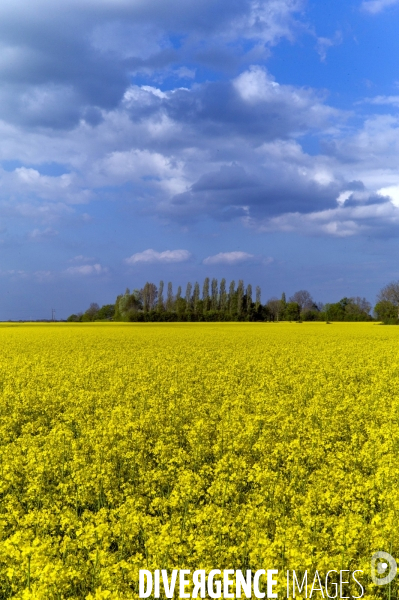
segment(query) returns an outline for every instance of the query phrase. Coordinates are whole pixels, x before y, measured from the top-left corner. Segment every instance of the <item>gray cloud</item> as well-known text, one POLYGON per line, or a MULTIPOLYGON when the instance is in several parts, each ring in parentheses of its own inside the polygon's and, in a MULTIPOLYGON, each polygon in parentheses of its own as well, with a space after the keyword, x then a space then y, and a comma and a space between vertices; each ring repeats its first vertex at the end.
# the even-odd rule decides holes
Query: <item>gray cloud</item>
POLYGON ((210 46, 224 45, 240 38, 263 44, 273 44, 282 37, 290 37, 295 24, 294 15, 302 8, 303 0, 233 0, 227 4, 221 0, 205 0, 200 3, 188 0, 182 4, 179 0, 118 1, 105 0, 101 2, 67 0, 57 6, 50 0, 39 0, 33 4, 25 0, 17 0, 13 2, 3 1, 0 7, 0 79, 2 91, 0 95, 0 118, 30 126, 68 128, 77 124, 83 114, 90 119, 90 108, 110 109, 117 106, 125 91, 131 74, 137 71, 150 72, 180 62, 183 56, 187 60, 199 54, 199 47, 204 48, 204 40, 209 39, 210 46), (176 49, 173 45, 172 37, 182 37, 184 48, 176 49))
POLYGON ((342 183, 332 181, 321 183, 313 179, 311 174, 283 162, 274 161, 270 166, 257 165, 256 171, 252 167, 252 173, 247 172, 241 165, 223 166, 216 172, 205 173, 187 192, 176 195, 168 204, 163 206, 163 211, 183 220, 208 216, 224 220, 240 217, 262 218, 266 215, 273 215, 296 211, 307 213, 322 208, 326 209, 335 207, 337 197, 341 191, 342 183))

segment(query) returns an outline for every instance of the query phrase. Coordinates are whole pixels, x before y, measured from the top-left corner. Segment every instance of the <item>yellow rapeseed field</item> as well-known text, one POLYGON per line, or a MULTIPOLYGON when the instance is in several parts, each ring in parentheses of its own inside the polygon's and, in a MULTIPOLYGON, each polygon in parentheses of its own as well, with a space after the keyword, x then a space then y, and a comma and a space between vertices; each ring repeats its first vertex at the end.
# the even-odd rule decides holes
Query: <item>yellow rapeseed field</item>
POLYGON ((370 556, 379 549, 396 555, 399 545, 399 328, 372 324, 278 323, 97 324, 1 325, 0 480, 0 598, 35 599, 138 599, 138 569, 294 569, 298 570, 362 569, 368 597, 387 594, 389 590, 369 586, 370 556))

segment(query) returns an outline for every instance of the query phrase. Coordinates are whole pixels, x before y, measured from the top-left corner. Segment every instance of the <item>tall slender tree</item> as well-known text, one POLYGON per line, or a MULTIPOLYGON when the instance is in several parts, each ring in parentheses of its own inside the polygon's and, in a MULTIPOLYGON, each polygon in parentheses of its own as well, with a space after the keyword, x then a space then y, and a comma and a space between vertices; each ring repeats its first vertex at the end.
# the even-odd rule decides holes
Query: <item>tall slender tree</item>
POLYGON ((227 299, 226 286, 226 282, 225 278, 223 278, 220 283, 219 298, 219 302, 220 310, 223 314, 226 311, 227 307, 227 299))
POLYGON ((250 315, 252 306, 252 285, 250 284, 247 285, 246 294, 246 309, 247 315, 250 315))
POLYGON ((244 288, 244 284, 243 280, 239 280, 237 288, 237 314, 239 318, 242 314, 243 310, 243 304, 244 288))
POLYGON ((258 286, 256 286, 256 294, 255 309, 258 310, 261 304, 261 288, 258 286))
POLYGON ((149 287, 151 284, 150 285, 147 281, 143 288, 142 292, 143 304, 143 310, 144 312, 148 312, 150 308, 150 298, 149 287))
POLYGON ((211 287, 211 306, 212 310, 216 311, 218 308, 218 283, 217 279, 213 278, 212 280, 211 287))
POLYGON ((191 305, 191 304, 192 284, 189 281, 187 284, 185 297, 187 304, 187 305, 191 305))
POLYGON ((157 310, 160 312, 163 310, 164 310, 164 300, 163 296, 164 284, 163 280, 161 280, 159 285, 158 294, 157 310))
POLYGON ((203 284, 203 290, 202 297, 204 305, 204 310, 209 310, 209 287, 210 281, 208 277, 206 277, 203 284))
POLYGON ((194 312, 197 313, 198 311, 198 305, 200 298, 200 289, 198 281, 197 283, 196 281, 194 285, 193 296, 193 302, 194 312))
POLYGON ((167 293, 166 306, 166 310, 170 312, 173 310, 174 300, 173 295, 173 291, 172 282, 168 282, 167 293))
POLYGON ((234 309, 236 308, 235 295, 235 282, 236 281, 232 280, 229 287, 228 302, 228 306, 229 312, 232 316, 234 313, 234 309))
POLYGON ((181 296, 182 290, 181 286, 178 286, 176 296, 176 302, 178 302, 180 300, 181 296))

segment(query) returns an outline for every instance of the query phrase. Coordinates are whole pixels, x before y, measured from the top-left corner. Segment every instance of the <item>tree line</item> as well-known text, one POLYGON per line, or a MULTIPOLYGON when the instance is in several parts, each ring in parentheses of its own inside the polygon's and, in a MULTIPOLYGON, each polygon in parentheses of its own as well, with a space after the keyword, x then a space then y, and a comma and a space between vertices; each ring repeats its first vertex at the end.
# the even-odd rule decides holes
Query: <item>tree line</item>
POLYGON ((244 285, 244 280, 227 282, 224 277, 219 283, 217 279, 205 278, 201 288, 198 282, 187 284, 184 293, 180 285, 175 292, 170 281, 165 288, 163 280, 157 285, 148 281, 143 288, 131 291, 128 287, 124 294, 118 295, 114 304, 101 306, 93 302, 85 312, 71 315, 66 320, 74 322, 104 321, 108 320, 132 322, 187 321, 365 321, 372 320, 370 303, 364 298, 357 297, 343 298, 339 302, 323 304, 315 302, 308 290, 299 290, 287 299, 284 292, 280 298, 272 297, 262 304, 260 286, 253 289, 251 284, 244 285))

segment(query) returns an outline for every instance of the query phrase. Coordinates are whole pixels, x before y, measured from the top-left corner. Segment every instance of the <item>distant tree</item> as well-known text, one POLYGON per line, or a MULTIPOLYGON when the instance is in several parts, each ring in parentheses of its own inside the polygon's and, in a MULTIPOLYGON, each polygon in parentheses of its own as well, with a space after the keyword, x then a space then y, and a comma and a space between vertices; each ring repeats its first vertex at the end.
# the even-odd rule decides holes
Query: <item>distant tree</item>
POLYGON ((237 290, 237 314, 239 318, 242 315, 243 307, 244 285, 244 281, 240 279, 238 283, 237 290))
POLYGON ((100 309, 99 305, 96 303, 91 303, 89 308, 85 311, 85 314, 89 316, 90 320, 93 320, 95 316, 98 312, 100 309))
POLYGON ((285 307, 285 319, 291 321, 296 321, 300 319, 300 305, 296 302, 288 302, 285 307))
POLYGON ((377 297, 378 302, 374 310, 377 315, 377 318, 386 322, 392 322, 399 319, 399 279, 398 281, 394 281, 388 284, 381 289, 377 297), (394 310, 396 313, 395 317, 393 317, 394 310))
POLYGON ((67 317, 67 322, 78 322, 81 320, 82 314, 83 313, 76 313, 78 314, 73 314, 67 317))
POLYGON ((250 315, 252 307, 252 285, 250 284, 247 285, 246 294, 246 309, 247 315, 250 315))
POLYGON ((186 302, 188 305, 191 304, 192 285, 189 281, 187 284, 185 296, 186 302))
POLYGON ((389 283, 381 289, 377 297, 379 302, 384 301, 389 302, 395 306, 399 307, 399 279, 398 281, 389 283))
POLYGON ((178 302, 181 297, 182 291, 181 285, 180 287, 179 285, 177 290, 176 297, 176 302, 178 302))
POLYGON ((329 321, 364 321, 372 319, 369 314, 370 306, 368 302, 364 299, 343 297, 339 302, 331 304, 326 304, 324 307, 324 313, 329 321))
POLYGON ((300 312, 306 310, 315 309, 315 304, 311 295, 307 290, 299 290, 292 295, 289 299, 289 303, 297 303, 300 308, 300 312))
POLYGON ((115 310, 115 305, 113 304, 108 304, 102 306, 95 315, 94 320, 112 320, 114 316, 115 310))
POLYGON ((376 316, 377 320, 381 321, 385 323, 394 323, 398 322, 398 308, 392 303, 386 300, 382 300, 378 302, 374 308, 374 312, 376 316))
POLYGON ((193 292, 193 306, 195 314, 198 314, 199 310, 200 292, 199 282, 195 282, 193 292))
POLYGON ((173 289, 172 284, 170 281, 168 284, 167 291, 166 309, 169 313, 170 312, 173 310, 174 304, 173 289))
POLYGON ((208 277, 206 277, 203 284, 203 289, 202 298, 204 305, 204 310, 209 310, 209 289, 210 281, 208 277))
POLYGON ((185 296, 186 306, 186 311, 187 317, 190 321, 191 320, 192 310, 192 285, 189 281, 187 284, 185 296))
POLYGON ((287 303, 286 299, 286 295, 283 291, 281 298, 280 305, 280 311, 278 316, 278 320, 284 320, 285 318, 285 314, 287 303))
POLYGON ((258 311, 260 307, 261 303, 261 288, 258 286, 256 286, 256 295, 255 306, 255 310, 258 311))
POLYGON ((164 284, 163 280, 161 280, 159 285, 158 292, 158 297, 157 308, 158 312, 160 312, 164 310, 164 300, 163 296, 164 284))
POLYGON ((272 297, 267 301, 266 306, 268 310, 270 317, 273 321, 278 321, 282 319, 282 303, 281 299, 278 299, 274 297, 272 297))
POLYGON ((316 308, 312 309, 306 309, 301 312, 300 316, 303 321, 315 321, 320 320, 321 316, 321 315, 320 311, 316 308))
POLYGON ((211 287, 211 309, 215 311, 218 309, 218 283, 217 279, 213 278, 212 280, 211 287))
POLYGON ((224 314, 227 308, 227 299, 226 286, 226 282, 225 278, 223 278, 220 283, 219 295, 219 299, 220 311, 224 314))
POLYGON ((228 303, 228 308, 230 315, 233 315, 235 311, 236 307, 236 297, 235 286, 235 282, 236 281, 232 280, 229 286, 228 303))
POLYGON ((371 305, 365 298, 357 297, 350 297, 346 309, 346 314, 362 314, 369 315, 371 309, 371 305))
POLYGON ((127 321, 131 320, 138 311, 142 310, 143 306, 140 290, 134 290, 131 295, 128 287, 124 295, 118 297, 115 306, 115 313, 114 320, 122 320, 127 321))
POLYGON ((187 304, 185 299, 179 296, 176 300, 176 305, 175 303, 177 316, 179 320, 185 320, 185 316, 187 308, 187 304))
POLYGON ((156 285, 152 283, 146 282, 142 290, 143 306, 144 313, 154 309, 156 305, 158 293, 156 285))

